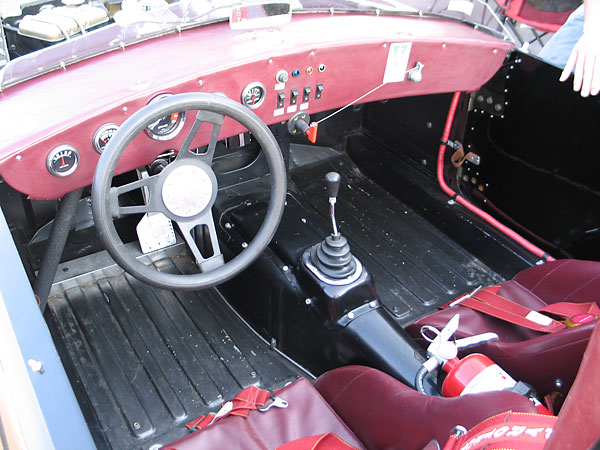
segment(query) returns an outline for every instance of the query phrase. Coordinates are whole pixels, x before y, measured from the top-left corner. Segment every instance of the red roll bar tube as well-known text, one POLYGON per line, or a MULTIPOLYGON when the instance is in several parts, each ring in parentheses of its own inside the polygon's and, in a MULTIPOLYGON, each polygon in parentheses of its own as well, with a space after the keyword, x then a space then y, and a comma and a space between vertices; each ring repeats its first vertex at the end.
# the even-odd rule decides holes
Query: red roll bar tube
POLYGON ((437 165, 437 176, 439 184, 443 191, 449 196, 472 212, 480 217, 499 231, 507 236, 538 257, 545 261, 554 261, 555 259, 546 252, 533 244, 513 230, 504 225, 489 214, 474 205, 463 197, 459 195, 446 184, 443 177, 445 152, 447 144, 461 92, 455 92, 452 99, 447 117, 439 150, 437 165))

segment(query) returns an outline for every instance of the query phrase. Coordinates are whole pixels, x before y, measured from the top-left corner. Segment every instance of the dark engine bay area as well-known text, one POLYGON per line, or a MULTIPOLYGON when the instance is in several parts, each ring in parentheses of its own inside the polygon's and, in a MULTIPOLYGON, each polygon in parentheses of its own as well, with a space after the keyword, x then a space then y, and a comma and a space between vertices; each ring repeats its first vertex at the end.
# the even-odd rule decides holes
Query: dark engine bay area
MULTIPOLYGON (((600 260, 600 184, 595 120, 599 107, 574 95, 567 86, 557 84, 558 70, 520 52, 510 53, 488 83, 486 73, 448 74, 434 71, 461 53, 444 56, 441 45, 415 35, 410 69, 422 54, 424 81, 406 80, 400 87, 385 85, 363 104, 350 104, 379 83, 389 50, 378 41, 337 47, 331 42, 315 53, 305 48, 264 61, 258 57, 237 67, 225 67, 223 60, 199 60, 196 67, 146 85, 131 95, 138 76, 112 71, 105 75, 106 93, 90 90, 89 98, 73 98, 68 105, 82 109, 79 117, 43 94, 44 111, 29 112, 34 120, 46 113, 48 128, 10 122, 0 181, 0 204, 26 272, 44 312, 45 319, 96 446, 101 449, 156 449, 187 434, 185 422, 214 410, 249 384, 276 389, 302 375, 312 380, 328 370, 351 363, 376 367, 412 386, 426 353, 404 328, 462 294, 503 281, 549 257, 600 260), (156 287, 173 275, 203 274, 235 260, 260 237, 277 195, 286 202, 270 244, 242 271, 203 283, 204 290, 185 285, 181 290, 156 287), (265 122, 284 161, 281 173, 264 148, 265 137, 225 112, 173 109, 173 105, 196 105, 186 95, 200 86, 212 93, 207 103, 235 102, 265 122), (160 191, 166 208, 184 218, 214 202, 206 220, 190 224, 153 221, 144 206, 153 203, 154 178, 177 171, 182 158, 191 158, 194 167, 212 166, 212 172, 181 172, 171 188, 160 191), (548 253, 542 257, 527 251, 451 198, 440 188, 439 175, 452 189, 514 229, 548 253), (99 210, 114 219, 118 248, 155 270, 156 276, 132 277, 124 268, 130 260, 113 259, 106 250, 99 210), (459 99, 445 158, 437 158, 451 104, 459 99), (361 71, 348 55, 373 50, 373 70, 361 71), (191 197, 168 196, 205 188, 214 196, 198 207, 191 197), (139 125, 121 125, 147 103, 155 107, 139 125), (129 145, 118 165, 105 157, 121 144, 129 145), (320 122, 314 143, 304 132, 314 122, 320 122), (303 62, 296 76, 292 61, 301 55, 303 62), (101 177, 95 166, 107 167, 109 178, 101 177), (460 147, 468 155, 453 166, 460 147), (568 155, 569 148, 579 149, 576 157, 568 155), (56 131, 63 122, 73 126, 56 131)), ((17 38, 16 21, 3 24, 10 50, 15 57, 37 49, 38 43, 17 38)), ((168 35, 164 40, 179 39, 172 70, 189 66, 183 59, 194 41, 168 35)), ((62 93, 71 82, 76 93, 85 92, 98 76, 88 80, 65 71, 62 93)), ((36 83, 17 88, 31 100, 54 81, 52 72, 36 83)), ((499 59, 492 39, 464 59, 473 65, 483 56, 499 59)), ((146 54, 142 46, 101 60, 114 70, 130 56, 146 54)), ((452 23, 448 48, 462 45, 462 27, 452 23)), ((428 393, 439 395, 439 381, 430 375, 424 384, 428 393)), ((15 107, 27 108, 7 89, 2 100, 15 107)), ((167 69, 146 61, 149 79, 167 69)))

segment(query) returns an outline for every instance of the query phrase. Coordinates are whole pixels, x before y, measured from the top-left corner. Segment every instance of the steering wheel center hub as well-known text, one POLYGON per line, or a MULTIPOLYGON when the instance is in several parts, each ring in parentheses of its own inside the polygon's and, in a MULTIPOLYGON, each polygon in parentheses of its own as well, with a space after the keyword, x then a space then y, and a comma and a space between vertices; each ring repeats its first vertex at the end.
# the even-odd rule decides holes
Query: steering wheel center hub
POLYGON ((213 199, 213 193, 216 187, 213 182, 209 174, 199 166, 190 164, 178 166, 168 174, 162 186, 162 199, 164 204, 168 211, 177 216, 187 218, 197 215, 204 211, 211 203, 213 199))

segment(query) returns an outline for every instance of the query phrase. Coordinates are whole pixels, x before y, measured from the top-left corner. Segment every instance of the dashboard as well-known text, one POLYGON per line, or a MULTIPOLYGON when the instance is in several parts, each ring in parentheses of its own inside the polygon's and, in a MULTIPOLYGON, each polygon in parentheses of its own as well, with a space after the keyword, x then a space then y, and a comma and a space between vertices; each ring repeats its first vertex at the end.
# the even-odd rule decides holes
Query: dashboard
MULTIPOLYGON (((2 142, 0 146, 0 174, 12 187, 34 199, 55 199, 77 188, 90 185, 99 156, 120 125, 143 106, 164 96, 187 92, 219 92, 250 107, 266 124, 284 122, 298 112, 315 113, 340 108, 360 98, 360 103, 390 98, 447 92, 476 90, 490 78, 503 63, 511 44, 455 21, 415 17, 307 14, 294 16, 291 23, 277 28, 253 31, 232 31, 226 23, 214 24, 147 41, 108 53, 35 78, 10 88, 0 94, 0 116, 3 122, 2 142), (406 72, 418 66, 422 79, 411 79, 406 72)), ((131 143, 118 165, 118 174, 152 163, 158 155, 179 150, 192 125, 193 114, 182 111, 153 123, 131 143)), ((223 139, 247 131, 235 121, 226 118, 218 138, 223 139)), ((200 148, 208 142, 209 133, 200 131, 192 144, 200 148)))

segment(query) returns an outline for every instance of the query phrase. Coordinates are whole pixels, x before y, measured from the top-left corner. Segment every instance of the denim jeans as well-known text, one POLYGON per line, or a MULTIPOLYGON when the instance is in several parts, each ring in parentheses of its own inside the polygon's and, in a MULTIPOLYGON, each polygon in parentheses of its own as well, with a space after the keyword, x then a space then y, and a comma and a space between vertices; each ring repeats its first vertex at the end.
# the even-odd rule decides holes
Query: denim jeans
POLYGON ((541 59, 562 69, 566 64, 573 48, 583 34, 584 16, 584 5, 582 4, 571 14, 565 23, 551 38, 543 48, 538 55, 541 59))

